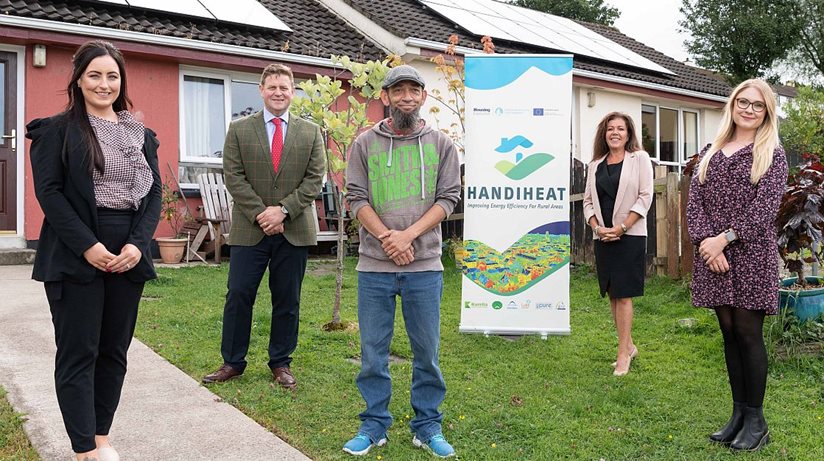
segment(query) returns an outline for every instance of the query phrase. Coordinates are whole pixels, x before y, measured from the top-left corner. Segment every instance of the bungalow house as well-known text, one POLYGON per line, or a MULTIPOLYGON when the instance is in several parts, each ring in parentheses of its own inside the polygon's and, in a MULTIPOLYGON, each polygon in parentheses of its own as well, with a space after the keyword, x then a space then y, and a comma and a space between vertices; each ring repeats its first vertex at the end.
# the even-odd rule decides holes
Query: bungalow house
MULTIPOLYGON (((642 132, 644 148, 662 165, 667 165, 671 171, 680 171, 688 158, 712 138, 716 130, 722 107, 731 89, 725 82, 707 75, 625 35, 613 27, 574 21, 514 6, 495 0, 468 0, 457 2, 442 0, 318 0, 359 31, 418 68, 434 87, 440 80, 431 58, 445 51, 449 36, 455 34, 459 39, 457 54, 465 55, 480 52, 482 35, 493 38, 496 53, 517 54, 574 53, 572 127, 572 157, 585 163, 590 160, 596 125, 605 114, 617 110, 629 114, 642 132)), ((428 106, 438 104, 431 97, 428 106)))
MULTIPOLYGON (((135 110, 143 113, 146 125, 156 130, 161 144, 159 154, 161 173, 164 179, 176 174, 185 188, 194 189, 195 176, 209 168, 219 168, 225 131, 232 119, 262 108, 257 86, 261 69, 276 61, 291 66, 298 80, 334 73, 330 54, 347 55, 364 59, 383 59, 387 52, 314 0, 122 0, 29 0, 0 0, 0 79, 2 83, 0 125, 0 248, 36 247, 43 215, 34 195, 24 126, 29 120, 58 113, 65 105, 71 55, 81 43, 94 38, 114 42, 123 52, 127 62, 130 94, 135 110)), ((384 112, 378 103, 370 109, 370 118, 379 119, 384 112)), ((156 235, 167 235, 171 232, 162 224, 156 235)))

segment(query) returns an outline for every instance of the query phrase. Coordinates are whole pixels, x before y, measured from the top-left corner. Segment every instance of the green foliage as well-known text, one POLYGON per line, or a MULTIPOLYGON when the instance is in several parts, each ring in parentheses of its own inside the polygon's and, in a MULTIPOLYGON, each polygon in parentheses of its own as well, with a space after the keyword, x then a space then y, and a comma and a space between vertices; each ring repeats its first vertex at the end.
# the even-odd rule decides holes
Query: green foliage
POLYGON ((25 419, 21 414, 15 412, 8 403, 5 398, 6 392, 0 387, 0 460, 27 460, 34 461, 40 459, 36 452, 32 447, 24 431, 22 426, 25 419))
POLYGON ((605 3, 605 0, 515 0, 510 3, 520 6, 575 20, 612 26, 614 22, 620 15, 620 10, 605 3))
POLYGON ((797 0, 683 0, 681 11, 685 17, 679 24, 693 35, 686 43, 688 49, 700 66, 726 74, 732 84, 751 78, 764 76, 773 63, 798 45, 800 41, 800 31, 803 26, 802 17, 796 14, 797 0))
MULTIPOLYGON (((723 344, 713 310, 691 308, 687 284, 660 278, 649 279, 643 297, 635 298, 634 338, 640 353, 627 377, 612 377, 617 342, 607 299, 599 297, 597 277, 584 269, 571 272, 571 336, 550 336, 546 341, 531 335, 512 342, 497 336, 459 334, 461 273, 445 259, 440 365, 449 388, 443 405, 445 437, 456 447, 460 459, 477 461, 574 460, 777 460, 816 461, 824 459, 824 390, 824 355, 771 360, 765 412, 773 430, 771 443, 759 452, 740 456, 705 439, 728 420, 731 400, 724 367, 723 344), (695 318, 693 327, 680 327, 678 319, 695 318)), ((334 273, 320 261, 310 259, 302 289, 299 344, 291 365, 300 384, 297 393, 284 392, 273 385, 267 365, 271 307, 267 284, 262 284, 253 315, 249 366, 242 378, 208 388, 313 459, 329 461, 354 459, 340 448, 356 432, 363 403, 355 384, 360 346, 358 331, 321 331, 329 316, 324 302, 335 285, 334 273)), ((172 281, 147 283, 145 293, 156 300, 142 303, 135 336, 197 381, 220 364, 220 337, 228 266, 158 270, 172 281)), ((412 447, 408 421, 414 414, 409 402, 412 354, 399 304, 391 353, 405 360, 389 365, 394 390, 389 409, 395 418, 386 447, 373 449, 365 459, 429 461, 432 455, 412 447)), ((342 310, 347 317, 357 319, 355 258, 346 258, 342 310)), ((768 330, 778 320, 773 316, 766 320, 768 330)))
POLYGON ((810 352, 819 351, 824 352, 824 317, 814 320, 802 322, 788 309, 782 309, 774 321, 769 324, 765 333, 765 338, 769 351, 774 359, 786 358, 799 359, 810 352))
POLYGON ((803 25, 800 31, 800 44, 797 49, 798 53, 802 58, 800 65, 801 69, 811 67, 818 70, 820 76, 824 74, 824 0, 795 0, 795 14, 802 19, 803 25))
POLYGON ((299 87, 306 93, 307 97, 294 97, 289 111, 295 115, 308 118, 320 126, 334 146, 327 146, 328 169, 332 173, 339 173, 344 170, 349 149, 356 136, 371 123, 367 117, 367 109, 370 101, 379 99, 383 80, 388 69, 389 60, 377 61, 370 61, 363 63, 353 61, 347 56, 331 56, 332 63, 340 68, 340 72, 333 77, 317 74, 314 80, 308 80, 300 83, 299 87), (338 77, 345 73, 349 74, 348 89, 343 90, 343 81, 338 77), (346 96, 344 105, 341 100, 342 95, 346 96))
POLYGON ((173 188, 167 181, 162 184, 161 207, 161 219, 168 222, 174 233, 174 237, 178 237, 183 220, 183 217, 180 208, 180 203, 181 197, 178 191, 173 188))
POLYGON ((824 88, 798 87, 797 96, 784 106, 786 117, 779 127, 784 147, 791 151, 804 154, 812 154, 824 161, 824 88))

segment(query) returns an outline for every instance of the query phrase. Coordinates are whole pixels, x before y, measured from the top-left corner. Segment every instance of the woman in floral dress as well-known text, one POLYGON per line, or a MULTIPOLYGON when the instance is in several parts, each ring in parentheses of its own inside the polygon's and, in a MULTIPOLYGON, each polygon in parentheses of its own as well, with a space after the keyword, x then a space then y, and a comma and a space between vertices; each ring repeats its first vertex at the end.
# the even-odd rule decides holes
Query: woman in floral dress
POLYGON ((715 309, 723 337, 726 365, 733 398, 733 415, 725 426, 710 436, 711 441, 729 446, 736 450, 758 450, 769 440, 769 430, 762 411, 767 379, 767 354, 763 337, 764 316, 776 314, 778 305, 778 259, 775 220, 787 177, 787 164, 785 154, 779 142, 775 97, 766 82, 754 79, 743 82, 734 89, 724 109, 721 125, 715 140, 700 153, 700 162, 692 178, 687 208, 687 222, 691 239, 695 246, 692 297, 694 306, 715 309))

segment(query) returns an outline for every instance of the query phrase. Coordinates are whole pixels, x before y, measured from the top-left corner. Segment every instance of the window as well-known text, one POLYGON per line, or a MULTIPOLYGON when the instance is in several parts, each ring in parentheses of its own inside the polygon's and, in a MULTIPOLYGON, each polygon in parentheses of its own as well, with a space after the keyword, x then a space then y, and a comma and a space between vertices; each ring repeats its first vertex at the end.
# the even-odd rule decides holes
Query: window
POLYGON ((673 171, 679 171, 681 167, 693 154, 697 152, 699 140, 698 123, 698 112, 693 110, 662 107, 644 104, 642 108, 641 121, 641 140, 643 149, 662 164, 671 166, 673 171))
MULTIPOLYGON (((197 176, 203 173, 222 169, 223 146, 226 132, 231 121, 254 113, 264 108, 258 88, 259 75, 244 73, 229 73, 184 67, 181 71, 180 132, 180 159, 178 175, 182 188, 197 189, 197 176)), ((296 88, 296 95, 302 95, 303 91, 296 88)))
POLYGON ((684 135, 683 140, 683 154, 682 161, 687 161, 695 154, 699 153, 698 121, 698 113, 684 110, 683 113, 683 131, 684 135))

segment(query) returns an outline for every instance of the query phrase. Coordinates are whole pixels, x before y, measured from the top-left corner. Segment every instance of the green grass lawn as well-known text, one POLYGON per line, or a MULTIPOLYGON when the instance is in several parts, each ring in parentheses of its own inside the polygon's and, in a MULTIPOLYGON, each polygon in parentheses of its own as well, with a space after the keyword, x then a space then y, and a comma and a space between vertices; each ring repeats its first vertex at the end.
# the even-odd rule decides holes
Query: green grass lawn
MULTIPOLYGON (((444 405, 444 433, 463 460, 656 460, 773 459, 824 460, 824 358, 821 354, 771 362, 765 413, 772 429, 772 443, 759 453, 736 458, 728 449, 708 444, 706 436, 725 423, 731 409, 720 336, 712 311, 691 308, 686 284, 659 278, 648 281, 645 297, 637 299, 634 337, 640 353, 627 377, 614 378, 610 364, 615 359, 616 339, 607 301, 598 296, 596 278, 585 270, 573 271, 571 299, 572 334, 542 340, 532 335, 518 340, 458 334, 461 274, 451 265, 446 270, 442 322, 441 365, 448 387, 444 405), (678 318, 696 317, 696 327, 685 329, 677 324, 678 318)), ((266 364, 270 309, 267 283, 262 283, 254 316, 249 366, 242 378, 209 389, 315 460, 349 459, 340 447, 357 431, 362 402, 354 382, 359 366, 350 360, 360 354, 358 332, 323 332, 321 326, 330 320, 335 276, 319 270, 319 262, 311 261, 303 288, 299 345, 292 365, 300 387, 295 394, 275 388, 266 364)), ((228 266, 160 270, 160 279, 147 286, 135 336, 197 380, 221 364, 219 349, 223 306, 228 266)), ((407 423, 413 412, 409 403, 411 366, 408 362, 391 365, 394 391, 390 409, 395 418, 386 447, 373 449, 365 459, 404 460, 431 459, 412 445, 407 423)), ((342 318, 356 321, 355 259, 347 260, 342 318)), ((392 354, 411 359, 410 347, 398 312, 392 354)))
POLYGON ((11 408, 6 399, 6 392, 0 387, 0 460, 19 461, 28 460, 39 460, 40 458, 32 447, 23 430, 22 426, 24 419, 11 408))

